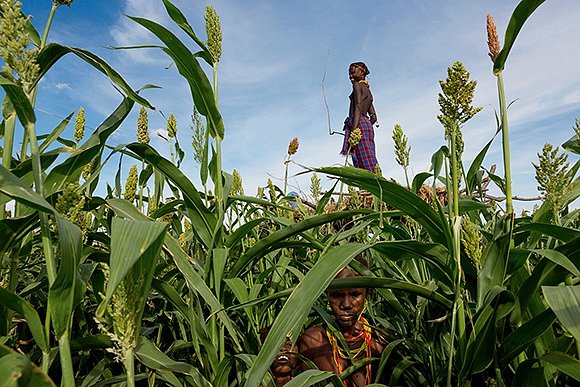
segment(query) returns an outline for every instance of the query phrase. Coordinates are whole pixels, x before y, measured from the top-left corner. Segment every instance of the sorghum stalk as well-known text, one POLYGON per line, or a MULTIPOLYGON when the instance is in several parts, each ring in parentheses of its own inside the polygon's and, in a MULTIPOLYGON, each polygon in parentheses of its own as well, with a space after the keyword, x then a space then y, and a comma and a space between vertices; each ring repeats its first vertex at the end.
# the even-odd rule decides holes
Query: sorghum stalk
POLYGON ((499 98, 501 123, 502 131, 502 142, 504 165, 505 184, 506 204, 506 214, 509 218, 513 218, 513 209, 512 190, 511 173, 510 152, 509 135, 507 115, 507 103, 506 105, 504 86, 502 72, 500 71, 497 75, 498 92, 499 98))
MULTIPOLYGON (((500 114, 502 134, 502 139, 504 166, 506 203, 506 214, 509 219, 513 218, 512 186, 511 181, 510 149, 509 144, 509 135, 507 115, 507 105, 505 99, 505 95, 502 71, 494 69, 493 73, 497 78, 498 91, 500 110, 500 114)), ((488 14, 486 19, 487 35, 488 40, 489 56, 493 64, 500 53, 500 43, 495 24, 492 15, 488 14)), ((509 224, 513 223, 510 220, 509 224)))
POLYGON ((287 158, 285 161, 285 166, 284 187, 283 192, 285 196, 287 193, 287 185, 288 173, 289 165, 291 158, 291 156, 295 154, 297 152, 299 145, 298 138, 294 137, 289 144, 287 154, 287 158))
POLYGON ((126 379, 128 387, 135 387, 135 379, 134 356, 134 349, 131 347, 126 350, 126 351, 124 355, 124 364, 125 366, 127 379, 126 379))

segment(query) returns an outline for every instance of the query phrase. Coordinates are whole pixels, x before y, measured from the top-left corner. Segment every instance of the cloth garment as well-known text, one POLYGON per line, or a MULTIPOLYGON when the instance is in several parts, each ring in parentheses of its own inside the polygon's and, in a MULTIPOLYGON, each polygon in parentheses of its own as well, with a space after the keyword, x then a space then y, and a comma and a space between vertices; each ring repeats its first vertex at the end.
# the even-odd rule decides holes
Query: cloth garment
MULTIPOLYGON (((358 127, 361 130, 362 134, 361 140, 357 146, 352 149, 350 153, 355 167, 368 170, 374 173, 377 163, 374 139, 374 130, 369 118, 366 116, 360 116, 358 127)), ((347 155, 349 144, 348 140, 353 129, 353 125, 354 117, 346 117, 344 124, 345 135, 343 145, 341 152, 342 155, 347 155)))

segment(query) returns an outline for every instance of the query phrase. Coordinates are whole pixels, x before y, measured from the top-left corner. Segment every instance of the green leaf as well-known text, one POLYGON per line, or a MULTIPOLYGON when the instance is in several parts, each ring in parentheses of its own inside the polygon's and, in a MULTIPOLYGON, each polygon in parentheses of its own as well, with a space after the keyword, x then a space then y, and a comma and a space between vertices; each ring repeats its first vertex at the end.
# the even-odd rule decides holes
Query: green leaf
POLYGON ((37 61, 40 67, 40 71, 38 79, 41 79, 48 70, 63 56, 70 53, 74 54, 104 74, 116 85, 125 92, 127 97, 140 104, 151 109, 155 109, 149 102, 134 91, 121 76, 118 72, 113 69, 108 63, 96 55, 88 51, 79 48, 63 46, 56 43, 50 43, 43 48, 38 54, 37 61))
POLYGON ((17 177, 4 167, 5 166, 0 165, 0 192, 19 202, 43 212, 51 213, 55 212, 54 208, 41 196, 32 190, 17 177))
POLYGON ((490 290, 497 286, 502 286, 506 275, 510 243, 510 235, 504 234, 495 239, 487 245, 482 256, 482 266, 478 276, 477 287, 477 300, 478 310, 482 305, 484 300, 490 290))
POLYGON ((160 350, 152 343, 144 337, 140 337, 137 347, 135 349, 135 354, 138 360, 147 367, 151 369, 175 372, 187 375, 193 378, 196 386, 212 386, 201 374, 197 368, 190 364, 173 360, 160 350))
POLYGON ((546 330, 550 329, 556 317, 554 313, 551 309, 546 309, 546 310, 524 323, 503 340, 500 346, 499 351, 500 355, 499 360, 502 367, 506 366, 510 363, 532 343, 542 335, 546 330))
POLYGON ((239 276, 244 269, 255 261, 269 252, 278 248, 276 244, 307 230, 328 223, 338 220, 347 218, 357 214, 368 213, 368 210, 351 210, 315 216, 303 220, 298 223, 291 225, 272 233, 259 241, 238 260, 230 271, 228 277, 230 278, 239 276))
POLYGON ((525 22, 530 16, 545 0, 522 0, 515 9, 511 17, 504 37, 505 41, 503 47, 494 62, 494 73, 500 72, 504 69, 509 53, 517 37, 525 22))
POLYGON ((151 32, 164 43, 167 47, 163 49, 174 61, 179 72, 187 81, 189 85, 194 103, 200 114, 206 117, 209 127, 209 133, 216 139, 223 139, 224 135, 224 126, 222 118, 216 105, 214 93, 209 80, 195 57, 189 49, 170 31, 164 27, 150 20, 136 17, 128 17, 151 32))
POLYGON ((538 232, 551 237, 555 238, 564 242, 569 242, 576 238, 580 237, 580 231, 576 229, 572 228, 564 227, 548 223, 533 222, 515 226, 514 233, 525 231, 529 231, 538 232))
POLYGON ((147 295, 155 265, 161 249, 168 224, 149 221, 135 221, 117 218, 113 218, 111 232, 110 276, 107 285, 105 298, 100 308, 107 305, 117 287, 121 282, 130 270, 136 270, 140 273, 150 273, 150 275, 145 274, 145 278, 142 290, 143 296, 147 295))
POLYGON ((0 74, 0 83, 6 94, 12 104, 23 127, 27 127, 29 124, 33 124, 36 120, 34 110, 26 94, 21 87, 8 78, 0 74))
POLYGON ((346 245, 338 246, 322 256, 310 270, 288 298, 273 324, 269 333, 253 365, 249 371, 246 386, 257 386, 266 372, 288 335, 295 341, 301 327, 309 312, 312 305, 327 287, 338 272, 359 254, 368 249, 370 245, 351 243, 346 245))
POLYGON ((577 341, 580 341, 580 326, 579 322, 580 312, 580 286, 542 286, 542 291, 547 302, 554 312, 563 326, 572 334, 577 341))
POLYGON ((323 371, 310 369, 301 373, 292 379, 283 386, 288 387, 308 387, 327 380, 327 379, 334 378, 333 383, 336 387, 336 378, 338 378, 338 387, 343 385, 337 375, 332 372, 328 371, 323 371))
POLYGON ((565 353, 559 352, 552 352, 542 356, 541 360, 548 362, 562 372, 570 376, 576 380, 580 382, 580 361, 576 359, 565 353))
POLYGON ((212 58, 211 54, 203 41, 199 39, 183 14, 179 9, 168 0, 163 0, 164 5, 168 14, 174 22, 194 40, 199 46, 202 49, 202 53, 196 53, 195 57, 199 56, 203 58, 209 65, 212 65, 212 58))
POLYGON ((214 216, 205 205, 201 199, 199 193, 191 181, 172 163, 161 156, 150 146, 146 144, 134 143, 127 145, 127 148, 134 152, 145 161, 151 164, 169 180, 179 188, 184 197, 185 204, 188 210, 193 227, 195 236, 208 248, 211 243, 212 237, 211 237, 217 221, 214 216))
POLYGON ((78 181, 84 167, 96 158, 100 158, 109 137, 121 124, 130 112, 135 103, 126 97, 117 108, 95 131, 77 150, 75 153, 60 164, 54 167, 48 174, 45 180, 45 186, 46 194, 49 195, 63 189, 67 183, 78 181))
POLYGON ((56 338, 59 339, 64 333, 68 332, 71 325, 75 295, 74 293, 77 282, 77 274, 82 252, 82 233, 78 227, 60 216, 57 216, 61 256, 60 264, 56 278, 49 290, 48 297, 48 308, 51 315, 51 319, 54 329, 56 338))
POLYGON ((563 144, 562 143, 562 148, 568 151, 576 154, 580 154, 580 136, 576 134, 573 136, 563 144))
POLYGON ((526 360, 518 365, 512 384, 515 387, 545 387, 549 385, 544 374, 544 367, 533 367, 537 362, 536 358, 532 360, 526 360))
POLYGON ((45 333, 43 325, 38 314, 32 305, 27 301, 7 289, 0 287, 0 304, 20 314, 25 317, 28 326, 37 344, 42 351, 49 351, 49 343, 45 333))
MULTIPOLYGON (((53 130, 39 146, 39 152, 41 153, 50 145, 59 138, 60 134, 65 130, 70 120, 74 113, 75 112, 71 113, 56 126, 53 130)), ((40 140, 40 136, 38 136, 37 139, 40 140)))
POLYGON ((501 130, 497 130, 494 135, 491 139, 478 154, 472 162, 467 173, 466 181, 470 191, 473 192, 477 187, 477 173, 481 168, 484 159, 493 141, 497 135, 501 130))

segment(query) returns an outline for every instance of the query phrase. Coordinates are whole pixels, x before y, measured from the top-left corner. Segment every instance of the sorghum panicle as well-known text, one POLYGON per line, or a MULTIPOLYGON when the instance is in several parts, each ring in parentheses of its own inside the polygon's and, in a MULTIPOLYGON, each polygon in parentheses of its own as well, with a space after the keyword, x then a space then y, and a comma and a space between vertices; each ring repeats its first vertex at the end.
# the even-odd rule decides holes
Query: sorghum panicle
POLYGON ((6 74, 12 76, 15 71, 18 77, 15 81, 21 85, 25 92, 31 91, 32 86, 37 78, 40 68, 36 61, 39 50, 35 48, 26 50, 29 44, 29 36, 26 29, 26 25, 28 18, 24 17, 21 11, 21 3, 13 0, 0 0, 0 7, 2 11, 0 18, 0 58, 4 61, 5 65, 2 71, 6 74))
POLYGON ((125 185, 125 189, 124 198, 130 202, 133 202, 135 198, 137 186, 138 178, 137 166, 133 164, 130 168, 125 185))
POLYGON ((83 107, 80 107, 80 108, 77 114, 75 122, 74 137, 76 142, 79 143, 82 139, 84 137, 85 131, 85 112, 83 107))
POLYGON ((348 141, 351 148, 355 148, 358 145, 362 138, 362 133, 360 128, 355 128, 350 134, 348 141))
POLYGON ((54 3, 58 6, 63 5, 70 6, 73 2, 75 0, 54 0, 54 3))
POLYGON ((222 31, 219 16, 216 11, 211 5, 206 5, 205 21, 207 40, 207 45, 208 49, 212 56, 214 63, 218 63, 221 57, 222 53, 222 31))
POLYGON ((318 177, 316 173, 312 173, 311 180, 310 193, 314 201, 317 202, 322 192, 321 181, 318 177))
POLYGON ((244 195, 243 185, 242 180, 242 178, 239 172, 235 169, 234 169, 232 174, 233 176, 233 180, 232 185, 230 191, 230 195, 244 195))
POLYGON ((172 112, 167 120, 167 128, 168 136, 172 138, 176 137, 177 128, 177 124, 176 119, 173 113, 172 112))
POLYGON ((392 134, 392 138, 394 142, 396 161, 398 164, 404 168, 407 168, 409 165, 410 152, 411 148, 407 145, 407 137, 399 124, 395 124, 394 129, 392 134))
POLYGON ((190 126, 193 132, 192 136, 193 156, 195 161, 201 164, 203 157, 204 148, 206 135, 205 130, 201 116, 194 106, 193 115, 191 116, 193 125, 190 126))
POLYGON ((486 21, 487 29, 487 33, 489 53, 488 54, 492 61, 494 63, 500 51, 500 42, 492 14, 487 14, 486 21))
POLYGON ((147 111, 145 107, 141 107, 139 114, 137 126, 137 141, 140 143, 148 144, 150 141, 148 130, 148 115, 147 111))
POLYGON ((297 151, 299 147, 299 142, 297 136, 290 141, 288 148, 288 154, 289 156, 294 155, 297 151))
POLYGON ((92 162, 90 162, 83 167, 82 175, 83 179, 88 180, 92 172, 92 162))
POLYGON ((553 148, 553 145, 546 143, 543 148, 542 153, 538 153, 539 165, 533 164, 536 171, 536 179, 538 183, 538 189, 543 195, 546 201, 549 202, 554 209, 559 210, 562 204, 562 198, 569 189, 572 177, 570 173, 570 164, 568 161, 568 155, 564 153, 559 154, 559 147, 553 148))
POLYGON ((461 233, 461 240, 467 254, 474 264, 479 268, 482 254, 482 235, 477 228, 476 225, 471 222, 468 217, 463 217, 461 223, 462 232, 461 233))

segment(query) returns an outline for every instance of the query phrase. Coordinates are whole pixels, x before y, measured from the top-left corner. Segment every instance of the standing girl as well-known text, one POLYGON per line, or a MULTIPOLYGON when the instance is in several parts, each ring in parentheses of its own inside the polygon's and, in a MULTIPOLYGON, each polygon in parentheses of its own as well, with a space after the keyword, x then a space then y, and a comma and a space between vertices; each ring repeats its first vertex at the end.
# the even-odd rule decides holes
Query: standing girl
POLYGON ((349 148, 353 161, 354 167, 365 169, 374 173, 377 165, 374 137, 374 131, 373 126, 377 121, 376 112, 373 105, 373 97, 370 91, 369 84, 365 78, 370 72, 367 67, 363 62, 354 62, 349 67, 349 77, 353 86, 353 90, 349 97, 350 101, 349 114, 344 123, 345 137, 341 153, 343 155, 347 155, 349 148), (361 138, 358 144, 354 146, 350 146, 349 141, 350 136, 356 129, 360 130, 361 138))

